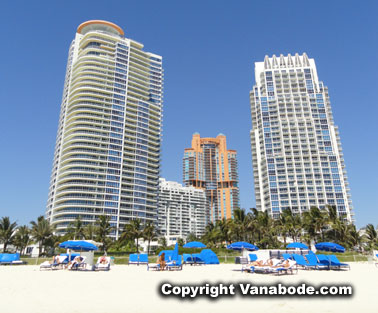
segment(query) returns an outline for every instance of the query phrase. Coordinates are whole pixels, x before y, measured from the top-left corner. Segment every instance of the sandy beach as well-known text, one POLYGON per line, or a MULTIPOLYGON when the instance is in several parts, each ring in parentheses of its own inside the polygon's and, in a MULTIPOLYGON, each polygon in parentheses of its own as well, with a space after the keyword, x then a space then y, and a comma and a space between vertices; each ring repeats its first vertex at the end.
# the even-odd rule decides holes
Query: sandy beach
POLYGON ((134 313, 187 312, 221 312, 303 312, 307 313, 332 312, 378 312, 377 302, 378 288, 378 268, 372 263, 351 263, 351 271, 310 271, 300 270, 297 275, 274 276, 270 275, 241 273, 239 265, 226 264, 207 266, 184 266, 182 271, 147 272, 146 266, 115 265, 109 272, 72 272, 64 270, 50 271, 40 271, 38 266, 0 266, 1 285, 0 290, 1 313, 22 312, 45 313, 107 313, 130 312, 134 313), (192 300, 173 297, 165 297, 159 294, 159 287, 163 281, 174 285, 211 283, 215 284, 222 283, 227 284, 250 283, 258 285, 279 283, 290 284, 306 283, 316 286, 324 284, 353 285, 353 297, 305 297, 301 298, 279 297, 257 297, 236 295, 231 297, 221 297, 215 300, 203 297, 192 300))

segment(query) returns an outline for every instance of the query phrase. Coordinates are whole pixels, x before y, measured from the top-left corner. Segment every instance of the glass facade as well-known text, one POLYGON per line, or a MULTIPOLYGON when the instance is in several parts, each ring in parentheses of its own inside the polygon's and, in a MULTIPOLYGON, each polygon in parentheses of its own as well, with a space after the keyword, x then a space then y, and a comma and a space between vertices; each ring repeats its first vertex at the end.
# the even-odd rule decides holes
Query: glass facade
POLYGON ((353 222, 353 214, 351 198, 338 129, 334 122, 327 88, 318 79, 315 63, 313 59, 309 59, 305 53, 301 56, 297 55, 265 57, 264 62, 255 62, 255 76, 256 84, 250 92, 250 97, 252 121, 251 140, 256 203, 257 209, 271 212, 272 216, 277 217, 283 209, 289 208, 295 213, 300 213, 307 210, 312 206, 316 206, 322 209, 327 205, 335 206, 339 215, 348 220, 353 222))
POLYGON ((132 219, 138 218, 144 221, 150 220, 156 222, 158 183, 160 164, 160 145, 162 129, 162 100, 163 80, 162 57, 143 51, 143 45, 130 39, 124 38, 123 32, 117 25, 103 21, 90 21, 80 25, 75 38, 70 47, 53 164, 46 215, 51 222, 56 225, 58 233, 64 233, 69 223, 79 216, 85 224, 92 223, 102 214, 108 215, 114 230, 112 236, 117 239, 120 230, 132 219))

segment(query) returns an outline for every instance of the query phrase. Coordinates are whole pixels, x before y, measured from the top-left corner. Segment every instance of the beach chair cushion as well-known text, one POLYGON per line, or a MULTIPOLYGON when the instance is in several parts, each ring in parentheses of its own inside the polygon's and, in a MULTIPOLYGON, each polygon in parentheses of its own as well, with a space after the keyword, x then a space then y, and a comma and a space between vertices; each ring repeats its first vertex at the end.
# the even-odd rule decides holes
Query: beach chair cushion
POLYGON ((139 262, 138 254, 130 254, 129 257, 129 262, 127 263, 132 264, 138 264, 139 262))
POLYGON ((250 254, 248 255, 249 261, 249 262, 253 262, 257 260, 258 259, 256 254, 250 254))
POLYGON ((148 254, 139 254, 139 263, 142 264, 148 264, 148 254))

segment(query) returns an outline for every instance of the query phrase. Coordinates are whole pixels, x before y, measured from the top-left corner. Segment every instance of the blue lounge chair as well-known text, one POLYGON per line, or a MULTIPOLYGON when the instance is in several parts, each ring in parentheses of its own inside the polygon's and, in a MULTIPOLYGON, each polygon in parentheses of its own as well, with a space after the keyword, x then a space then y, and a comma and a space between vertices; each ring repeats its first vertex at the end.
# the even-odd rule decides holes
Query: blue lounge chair
POLYGON ((292 254, 284 253, 283 252, 282 256, 284 259, 285 260, 289 259, 293 259, 292 256, 292 254))
POLYGON ((201 265, 205 264, 204 260, 201 257, 200 253, 194 253, 196 254, 192 254, 193 264, 197 265, 201 265))
POLYGON ((258 259, 256 254, 249 254, 248 257, 250 263, 256 261, 258 259))
POLYGON ((330 261, 326 255, 320 254, 316 254, 318 261, 329 269, 330 269, 330 261))
POLYGON ((313 269, 317 267, 309 264, 302 255, 294 254, 292 256, 299 266, 303 267, 305 269, 313 269))
POLYGON ((4 253, 0 254, 0 265, 18 265, 25 264, 25 262, 21 261, 20 258, 20 254, 18 253, 11 254, 7 253, 4 253))
POLYGON ((168 270, 182 270, 182 257, 183 256, 179 255, 177 260, 173 260, 166 265, 168 270))
POLYGON ((337 255, 329 255, 328 258, 330 262, 330 267, 333 268, 341 269, 342 268, 348 268, 348 270, 350 270, 350 266, 349 264, 340 262, 336 256, 337 255))
POLYGON ((310 266, 315 266, 316 269, 324 269, 328 267, 328 266, 319 262, 316 255, 314 254, 309 254, 305 256, 310 266))
POLYGON ((138 254, 130 254, 129 257, 128 265, 132 264, 136 264, 139 265, 139 259, 138 254))
POLYGON ((139 254, 139 264, 147 264, 149 263, 148 258, 148 254, 139 254))
POLYGON ((191 254, 183 254, 184 264, 188 264, 192 265, 194 264, 194 260, 191 254))

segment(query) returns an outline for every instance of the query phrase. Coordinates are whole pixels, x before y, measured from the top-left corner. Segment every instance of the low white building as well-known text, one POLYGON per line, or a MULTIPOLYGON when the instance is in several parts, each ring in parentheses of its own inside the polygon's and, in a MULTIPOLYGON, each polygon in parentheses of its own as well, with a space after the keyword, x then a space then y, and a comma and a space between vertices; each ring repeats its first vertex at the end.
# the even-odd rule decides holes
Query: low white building
POLYGON ((159 178, 158 220, 158 227, 160 234, 166 237, 168 245, 175 243, 178 238, 186 239, 187 236, 191 233, 198 237, 204 234, 206 217, 206 197, 204 191, 193 187, 184 187, 179 182, 167 181, 163 178, 159 178))

